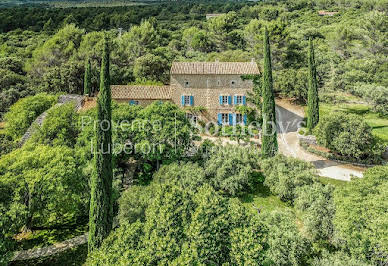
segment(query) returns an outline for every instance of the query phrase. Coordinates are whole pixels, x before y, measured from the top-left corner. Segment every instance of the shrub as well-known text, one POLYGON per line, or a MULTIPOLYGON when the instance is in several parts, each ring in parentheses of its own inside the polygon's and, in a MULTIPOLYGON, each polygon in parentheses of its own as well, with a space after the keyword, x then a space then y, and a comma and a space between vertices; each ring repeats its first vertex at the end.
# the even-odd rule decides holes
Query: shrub
POLYGON ((52 95, 42 93, 34 96, 30 96, 22 99, 15 103, 5 115, 6 126, 6 130, 7 134, 11 136, 15 141, 22 136, 34 120, 42 113, 48 109, 57 101, 57 97, 52 95))
POLYGON ((264 184, 269 187, 270 191, 274 194, 279 196, 282 201, 287 201, 292 203, 296 197, 296 189, 301 186, 313 184, 315 179, 316 171, 310 163, 306 162, 293 158, 288 158, 283 155, 278 155, 274 157, 266 160, 262 164, 262 168, 264 172, 265 179, 264 184))
POLYGON ((372 134, 372 128, 357 115, 341 113, 333 113, 322 118, 314 131, 317 138, 318 143, 338 154, 347 160, 360 160, 368 162, 376 162, 380 158, 383 151, 382 147, 378 142, 378 141, 372 134))

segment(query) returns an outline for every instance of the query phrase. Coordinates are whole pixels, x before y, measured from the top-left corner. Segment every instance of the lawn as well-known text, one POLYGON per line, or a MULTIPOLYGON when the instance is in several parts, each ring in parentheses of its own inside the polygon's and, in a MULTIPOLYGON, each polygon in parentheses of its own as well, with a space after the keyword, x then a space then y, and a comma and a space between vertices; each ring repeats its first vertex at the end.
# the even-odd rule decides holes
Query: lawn
POLYGON ((254 212, 257 212, 259 208, 261 212, 270 212, 274 210, 279 210, 288 208, 293 209, 289 205, 283 202, 276 196, 271 193, 268 188, 263 185, 262 183, 257 184, 252 193, 247 193, 240 197, 240 199, 243 204, 254 212))
POLYGON ((338 187, 345 186, 348 182, 349 181, 338 180, 334 179, 321 176, 318 177, 318 178, 320 182, 326 185, 326 184, 330 184, 336 187, 338 187))
POLYGON ((388 117, 381 117, 376 113, 372 112, 370 107, 365 104, 351 104, 347 103, 333 104, 320 103, 320 116, 323 117, 328 115, 332 112, 336 112, 340 111, 351 114, 355 114, 362 117, 373 129, 372 130, 373 134, 381 139, 386 143, 388 143, 388 117))

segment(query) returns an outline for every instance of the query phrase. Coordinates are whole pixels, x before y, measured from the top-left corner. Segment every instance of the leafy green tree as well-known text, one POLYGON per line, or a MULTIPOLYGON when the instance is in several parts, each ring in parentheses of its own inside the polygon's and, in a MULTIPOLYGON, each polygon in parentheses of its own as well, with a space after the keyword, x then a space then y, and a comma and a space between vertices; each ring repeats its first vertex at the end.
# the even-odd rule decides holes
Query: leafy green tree
POLYGON ((103 241, 111 231, 113 219, 112 183, 113 176, 112 163, 112 126, 110 78, 109 69, 109 47, 108 40, 105 38, 105 43, 101 67, 100 93, 97 99, 97 120, 99 124, 96 130, 95 172, 92 177, 91 182, 91 191, 89 227, 89 241, 88 239, 89 252, 100 247, 103 241), (108 123, 108 126, 104 125, 102 123, 108 123))
POLYGON ((369 169, 365 172, 363 178, 354 178, 350 183, 345 186, 338 187, 335 192, 335 196, 336 212, 334 222, 338 245, 345 250, 349 250, 350 254, 359 259, 367 261, 374 265, 383 264, 387 262, 388 246, 388 231, 384 229, 388 227, 388 203, 386 199, 388 196, 388 166, 378 166, 369 169))
POLYGON ((257 153, 253 149, 234 146, 230 145, 228 146, 220 147, 212 151, 209 158, 205 163, 205 170, 207 178, 212 186, 217 190, 231 196, 235 196, 239 194, 250 190, 255 183, 259 181, 259 176, 258 172, 259 168, 257 153))
POLYGON ((153 176, 153 183, 159 184, 170 183, 175 183, 191 191, 197 191, 198 188, 206 183, 207 183, 205 171, 202 167, 195 163, 188 162, 184 163, 185 162, 178 163, 174 162, 174 163, 167 165, 162 166, 153 176))
POLYGON ((85 67, 84 82, 84 95, 91 95, 92 91, 91 84, 91 73, 92 75, 91 64, 90 59, 88 59, 85 67))
POLYGON ((83 72, 82 69, 83 67, 78 60, 70 60, 77 50, 80 44, 84 31, 78 28, 73 24, 65 26, 49 39, 41 46, 35 50, 33 52, 31 60, 26 65, 26 69, 32 79, 32 83, 39 88, 37 90, 49 92, 59 92, 61 91, 75 93, 82 93, 82 77, 78 74, 83 72))
POLYGON ((332 241, 333 237, 334 229, 333 221, 335 213, 335 207, 333 197, 334 186, 328 185, 323 185, 319 183, 315 183, 310 186, 304 186, 297 188, 297 197, 294 204, 296 209, 302 211, 304 227, 306 231, 313 241, 317 241, 321 240, 326 241, 332 241))
POLYGON ((41 126, 37 128, 37 131, 28 142, 35 143, 40 143, 48 145, 62 145, 70 147, 74 147, 76 142, 79 131, 77 125, 78 119, 78 115, 74 107, 74 103, 70 103, 58 106, 54 106, 52 109, 48 110, 47 115, 41 126))
POLYGON ((10 136, 15 140, 18 140, 25 132, 34 120, 42 113, 51 107, 57 101, 57 97, 52 95, 42 93, 34 96, 30 96, 22 99, 15 103, 6 114, 4 118, 6 122, 6 133, 10 136))
POLYGON ((119 228, 110 234, 103 243, 101 247, 93 252, 88 254, 88 257, 84 265, 122 265, 129 264, 133 265, 139 262, 138 258, 139 254, 139 251, 142 247, 142 241, 143 229, 144 225, 139 221, 132 223, 122 223, 119 228))
POLYGON ((137 152, 137 157, 147 161, 154 165, 158 168, 159 163, 175 161, 183 158, 187 151, 188 151, 192 148, 194 139, 196 139, 196 132, 191 124, 186 117, 184 112, 176 105, 169 102, 164 102, 156 101, 139 111, 138 116, 134 124, 134 134, 133 143, 137 152))
POLYGON ((159 189, 153 193, 153 198, 149 206, 146 211, 146 221, 144 224, 144 240, 143 244, 145 248, 140 254, 139 257, 140 261, 145 264, 163 264, 174 260, 180 253, 183 244, 186 238, 185 237, 186 229, 189 224, 192 211, 192 203, 187 191, 175 185, 168 184, 159 187, 159 189))
POLYGON ((187 232, 187 236, 190 242, 183 246, 183 255, 188 251, 194 262, 200 264, 211 264, 220 265, 228 261, 229 254, 227 249, 225 248, 228 244, 228 203, 227 199, 220 196, 208 185, 204 185, 193 197, 193 203, 197 206, 191 216, 191 222, 187 232))
POLYGON ((134 73, 134 77, 139 79, 144 78, 148 80, 157 81, 167 82, 168 77, 167 76, 168 66, 168 62, 163 58, 159 56, 151 54, 147 54, 140 57, 135 60, 134 69, 133 68, 134 73))
POLYGON ((15 227, 17 228, 11 229, 17 232, 23 227, 27 230, 37 227, 53 226, 76 221, 76 218, 84 216, 87 211, 89 193, 87 192, 88 188, 88 182, 87 177, 83 176, 81 166, 78 161, 78 158, 74 156, 74 151, 66 146, 60 146, 52 147, 41 145, 28 145, 20 149, 18 149, 4 156, 0 159, 0 184, 1 194, 0 203, 5 209, 4 215, 8 215, 12 220, 15 227))
POLYGON ((267 244, 268 242, 269 247, 265 255, 265 265, 269 265, 273 264, 278 265, 305 265, 311 255, 311 243, 301 235, 297 227, 295 215, 288 211, 274 211, 270 213, 264 213, 261 215, 265 223, 268 227, 267 244))
POLYGON ((120 225, 126 222, 133 223, 137 221, 144 222, 146 217, 145 216, 145 211, 149 204, 153 194, 154 188, 153 186, 132 186, 123 192, 119 200, 119 212, 118 217, 120 225))
POLYGON ((259 215, 248 215, 247 209, 243 208, 240 202, 236 203, 230 200, 229 209, 229 214, 234 220, 237 216, 237 222, 232 220, 231 223, 231 230, 229 234, 230 240, 230 260, 233 265, 263 265, 265 258, 265 253, 268 248, 267 240, 266 237, 268 233, 268 228, 259 215))
POLYGON ((263 170, 265 178, 264 185, 268 186, 270 190, 273 194, 278 195, 281 200, 286 201, 292 203, 297 196, 297 188, 300 187, 313 184, 315 179, 316 171, 310 163, 293 158, 288 158, 283 155, 278 155, 262 162, 261 166, 263 170))
POLYGON ((214 44, 213 44, 209 35, 205 30, 202 30, 196 27, 191 27, 189 28, 184 30, 182 37, 182 41, 186 44, 188 49, 191 50, 196 50, 202 52, 209 52, 213 50, 214 48, 214 44))
POLYGON ((343 252, 330 253, 326 251, 320 256, 322 257, 315 257, 312 263, 313 266, 341 266, 345 265, 350 266, 370 266, 371 264, 365 262, 353 257, 349 256, 347 253, 343 252))
POLYGON ((272 72, 271 59, 270 46, 268 34, 268 30, 265 28, 264 37, 264 65, 262 89, 262 95, 263 99, 262 110, 263 123, 262 130, 262 153, 263 157, 272 157, 277 153, 278 149, 277 137, 276 126, 276 119, 274 93, 273 89, 272 72))
POLYGON ((318 87, 316 73, 315 60, 313 42, 310 37, 309 44, 308 68, 309 67, 308 91, 307 102, 308 100, 307 121, 307 127, 310 131, 318 124, 319 120, 319 110, 318 87))
POLYGON ((303 68, 297 69, 291 68, 287 69, 281 70, 276 73, 276 80, 274 86, 276 91, 280 92, 281 95, 285 97, 294 99, 297 103, 307 103, 308 82, 307 77, 307 69, 303 68))
POLYGON ((226 14, 210 19, 207 23, 207 27, 214 42, 219 51, 226 50, 232 42, 233 35, 238 25, 237 16, 236 12, 232 11, 226 14))

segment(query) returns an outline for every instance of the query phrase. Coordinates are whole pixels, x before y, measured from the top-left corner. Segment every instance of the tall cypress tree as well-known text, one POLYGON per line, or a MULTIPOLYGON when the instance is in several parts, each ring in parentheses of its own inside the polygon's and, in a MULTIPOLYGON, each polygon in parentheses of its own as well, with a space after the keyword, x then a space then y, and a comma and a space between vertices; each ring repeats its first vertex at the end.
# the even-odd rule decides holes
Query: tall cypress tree
POLYGON ((111 151, 112 143, 111 118, 111 92, 110 85, 109 62, 109 48, 107 39, 105 38, 104 48, 101 68, 100 81, 100 92, 97 99, 97 113, 98 125, 96 129, 96 144, 94 160, 95 166, 95 171, 91 180, 91 194, 89 220, 89 252, 101 246, 102 242, 107 236, 111 230, 112 226, 113 213, 112 206, 112 181, 113 177, 112 166, 112 155, 111 151))
POLYGON ((91 63, 89 58, 88 60, 85 67, 84 84, 84 95, 90 95, 92 91, 91 88, 91 63))
POLYGON ((268 31, 265 27, 264 40, 264 66, 262 88, 262 95, 263 99, 262 108, 262 116, 263 120, 262 133, 262 153, 263 157, 272 157, 277 153, 278 149, 276 125, 275 101, 274 96, 272 75, 272 71, 270 49, 268 31))
POLYGON ((307 127, 310 132, 316 126, 319 121, 319 105, 318 90, 316 74, 315 58, 314 53, 313 42, 311 38, 309 40, 308 67, 309 67, 308 93, 308 99, 307 122, 307 127))

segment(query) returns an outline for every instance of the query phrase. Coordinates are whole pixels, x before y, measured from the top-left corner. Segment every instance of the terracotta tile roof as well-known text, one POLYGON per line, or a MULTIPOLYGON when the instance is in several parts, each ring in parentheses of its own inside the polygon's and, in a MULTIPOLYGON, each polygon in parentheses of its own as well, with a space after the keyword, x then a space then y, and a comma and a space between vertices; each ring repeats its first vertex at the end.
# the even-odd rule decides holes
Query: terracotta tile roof
POLYGON ((152 100, 157 99, 171 99, 172 92, 172 88, 169 86, 165 86, 143 85, 111 85, 111 91, 112 99, 148 99, 152 100))
POLYGON ((173 62, 171 69, 171 74, 220 74, 218 75, 227 74, 259 74, 260 72, 258 67, 255 62, 173 62))

